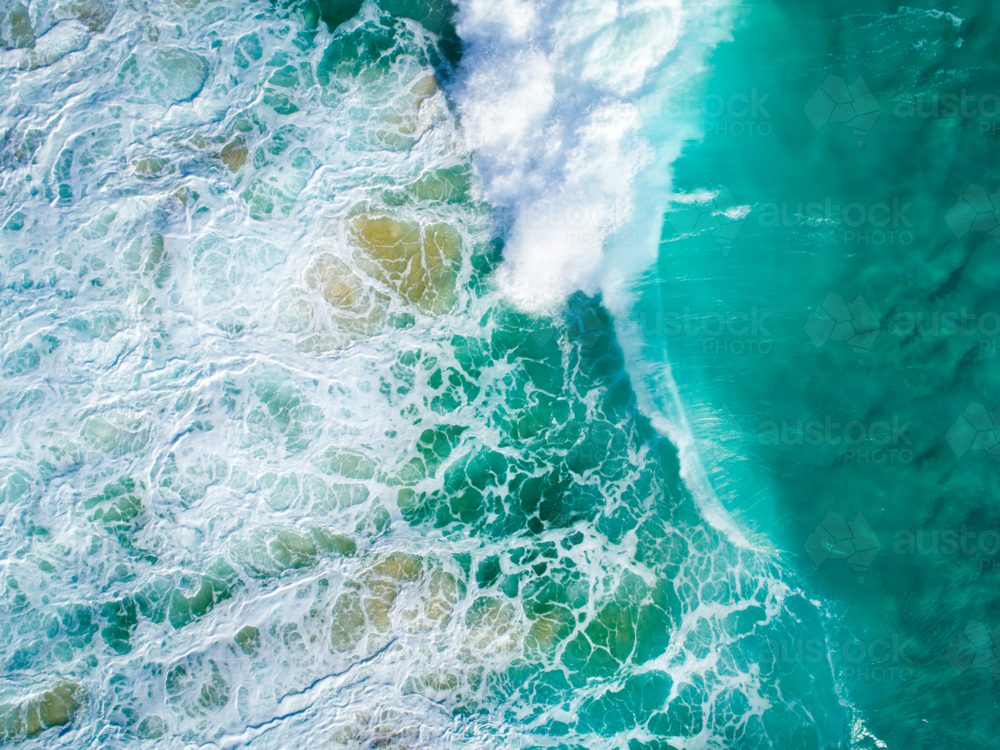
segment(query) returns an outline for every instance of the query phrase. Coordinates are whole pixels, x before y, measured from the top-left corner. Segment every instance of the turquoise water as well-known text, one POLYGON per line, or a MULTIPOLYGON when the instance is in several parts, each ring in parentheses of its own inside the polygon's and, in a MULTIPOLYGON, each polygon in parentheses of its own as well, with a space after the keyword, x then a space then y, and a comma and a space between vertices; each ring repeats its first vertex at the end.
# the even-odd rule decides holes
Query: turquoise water
MULTIPOLYGON (((705 138, 675 163, 677 191, 725 188, 746 213, 733 239, 708 231, 688 237, 684 206, 667 219, 658 265, 648 284, 662 294, 663 308, 691 321, 679 334, 663 326, 673 370, 712 485, 737 522, 777 547, 799 584, 824 604, 824 629, 841 695, 859 710, 868 731, 890 747, 991 746, 996 731, 994 659, 989 631, 995 629, 996 481, 989 421, 978 443, 966 438, 970 402, 994 412, 997 301, 994 288, 1000 261, 989 220, 967 221, 970 185, 996 191, 997 72, 982 60, 988 45, 980 30, 997 26, 994 5, 964 2, 941 10, 837 3, 765 3, 746 10, 730 44, 717 48, 705 91, 705 138), (810 106, 830 75, 852 86, 860 76, 876 105, 854 95, 851 113, 876 112, 875 121, 835 122, 832 97, 810 115, 810 106), (747 112, 754 91, 762 109, 747 112), (719 99, 736 113, 719 112, 719 99)), ((639 310, 634 324, 655 340, 658 327, 639 310)), ((791 652, 793 660, 809 660, 809 649, 791 652)))
POLYGON ((944 10, 885 6, 511 0, 503 2, 104 2, 7 4, 0 27, 0 310, 0 496, 4 590, 0 613, 0 742, 24 747, 852 749, 991 746, 1000 658, 991 584, 996 571, 994 341, 1000 334, 994 152, 1000 95, 992 68, 992 6, 967 2, 944 10))

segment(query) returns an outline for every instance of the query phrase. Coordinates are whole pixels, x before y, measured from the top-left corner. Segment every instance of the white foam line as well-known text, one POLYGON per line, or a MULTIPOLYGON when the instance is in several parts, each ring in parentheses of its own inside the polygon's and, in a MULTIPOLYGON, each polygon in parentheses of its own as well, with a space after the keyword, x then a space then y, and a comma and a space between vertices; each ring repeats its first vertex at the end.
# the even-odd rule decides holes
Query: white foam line
POLYGON ((681 477, 706 521, 735 545, 762 553, 766 551, 748 539, 719 500, 707 476, 698 451, 696 441, 685 412, 680 394, 668 362, 648 362, 640 356, 641 342, 630 336, 622 323, 622 316, 616 315, 616 335, 625 355, 627 369, 632 376, 632 386, 641 410, 650 420, 657 432, 666 435, 678 451, 681 477), (666 388, 668 399, 658 398, 655 394, 662 388, 666 388))

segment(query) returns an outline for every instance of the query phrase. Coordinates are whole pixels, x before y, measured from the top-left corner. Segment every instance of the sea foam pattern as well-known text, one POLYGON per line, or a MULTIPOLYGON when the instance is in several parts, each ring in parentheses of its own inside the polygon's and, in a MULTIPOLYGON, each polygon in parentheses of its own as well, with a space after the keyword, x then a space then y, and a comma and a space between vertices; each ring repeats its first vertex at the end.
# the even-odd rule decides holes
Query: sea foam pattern
POLYGON ((681 485, 675 449, 640 415, 609 316, 595 300, 576 293, 556 319, 519 313, 492 285, 503 258, 493 235, 496 223, 467 147, 476 144, 442 89, 457 59, 440 7, 366 3, 331 32, 321 22, 329 7, 192 2, 40 5, 8 10, 3 35, 2 306, 0 404, 3 602, 0 612, 0 736, 28 747, 630 747, 783 747, 803 736, 816 747, 841 731, 826 664, 808 675, 775 659, 766 644, 816 628, 814 610, 759 553, 738 547, 707 525, 681 485))

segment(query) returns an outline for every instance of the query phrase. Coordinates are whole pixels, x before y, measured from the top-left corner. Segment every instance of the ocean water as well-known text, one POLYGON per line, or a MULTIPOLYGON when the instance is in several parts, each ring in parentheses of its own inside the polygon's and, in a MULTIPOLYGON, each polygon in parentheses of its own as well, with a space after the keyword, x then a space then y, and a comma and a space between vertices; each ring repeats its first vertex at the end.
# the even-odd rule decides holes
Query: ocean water
MULTIPOLYGON (((651 341, 667 340, 670 362, 710 482, 738 525, 776 547, 801 588, 823 603, 825 640, 841 697, 858 711, 866 731, 889 747, 921 748, 991 746, 996 734, 996 626, 997 480, 992 419, 978 416, 995 412, 998 254, 992 201, 979 198, 996 192, 998 75, 987 50, 998 19, 995 5, 980 3, 911 7, 833 2, 796 5, 766 2, 745 10, 731 43, 715 49, 711 74, 690 109, 702 112, 705 137, 674 163, 677 200, 667 217, 656 271, 649 276, 647 296, 661 295, 663 318, 649 304, 632 315, 632 327, 651 341)), ((792 661, 811 661, 807 644, 793 644, 786 655, 792 661)))
POLYGON ((546 0, 279 2, 88 0, 6 3, 0 22, 0 566, 0 743, 24 747, 817 749, 989 747, 995 734, 1000 615, 991 593, 997 552, 995 346, 1000 330, 995 149, 1000 93, 991 52, 999 18, 989 3, 903 8, 839 3, 546 0))

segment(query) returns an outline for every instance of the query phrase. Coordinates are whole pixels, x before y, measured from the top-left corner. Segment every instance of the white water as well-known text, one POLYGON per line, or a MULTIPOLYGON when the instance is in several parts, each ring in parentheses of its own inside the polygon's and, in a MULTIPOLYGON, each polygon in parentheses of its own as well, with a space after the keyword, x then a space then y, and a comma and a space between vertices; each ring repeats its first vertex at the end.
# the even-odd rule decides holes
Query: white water
MULTIPOLYGON (((89 696, 70 728, 27 741, 29 746, 359 747, 387 741, 434 748, 516 746, 538 742, 550 722, 575 716, 611 689, 598 680, 556 705, 535 705, 521 684, 497 688, 519 661, 559 668, 567 647, 553 635, 564 625, 574 637, 598 626, 625 590, 646 603, 657 585, 676 586, 683 641, 657 663, 681 685, 710 684, 723 714, 728 695, 746 695, 754 716, 766 710, 763 693, 737 666, 701 657, 712 646, 740 644, 726 632, 728 617, 783 595, 753 557, 698 528, 657 523, 618 539, 583 521, 513 540, 409 525, 400 491, 442 492, 446 471, 481 451, 492 451, 518 467, 494 491, 500 502, 511 496, 513 481, 559 471, 569 452, 541 438, 512 443, 509 426, 528 412, 510 378, 522 372, 518 358, 489 360, 474 377, 458 359, 456 334, 488 351, 504 304, 498 294, 470 292, 473 259, 490 240, 488 208, 465 199, 446 200, 418 180, 450 173, 442 192, 460 194, 471 144, 479 150, 480 189, 513 223, 499 286, 516 301, 547 310, 574 290, 603 291, 616 314, 626 308, 630 279, 652 258, 670 162, 682 144, 655 98, 697 72, 716 28, 680 5, 463 5, 459 29, 469 43, 468 78, 454 90, 462 125, 434 84, 433 37, 412 21, 392 21, 370 4, 342 32, 363 26, 395 32, 378 64, 345 65, 319 80, 329 31, 304 32, 302 20, 250 4, 151 2, 119 7, 109 19, 59 6, 31 5, 36 47, 3 52, 1 127, 8 134, 2 174, 0 454, 5 607, 0 618, 6 670, 0 701, 10 707, 62 680, 81 685, 89 696), (458 237, 462 250, 436 295, 386 273, 359 246, 351 224, 365 210, 458 237), (544 583, 534 561, 511 558, 514 544, 551 546, 555 581, 577 602, 548 619, 476 582, 476 567, 497 556, 506 574, 544 583), (104 607, 160 592, 164 603, 139 612, 125 651, 115 651, 104 607), (439 465, 426 470, 425 431, 444 424, 465 427, 439 465), (232 595, 188 622, 182 616, 209 579, 232 595), (103 491, 130 476, 131 511, 103 491), (619 233, 629 246, 606 254, 619 233)), ((617 509, 668 516, 674 488, 656 487, 638 501, 629 494, 655 461, 639 440, 624 444, 621 473, 574 475, 575 489, 617 509)), ((572 380, 559 395, 579 408, 581 425, 605 423, 598 392, 576 392, 572 380)), ((624 747, 647 730, 637 727, 612 738, 581 729, 583 747, 624 747)), ((724 724, 712 713, 681 747, 712 747, 724 724)), ((561 370, 579 368, 579 346, 559 333, 561 370)), ((635 426, 625 419, 608 427, 632 441, 635 426)))
POLYGON ((697 87, 712 47, 730 37, 726 4, 647 0, 611 3, 582 0, 470 0, 460 3, 459 32, 467 46, 462 64, 466 72, 457 92, 458 108, 486 198, 506 216, 504 264, 497 279, 501 290, 514 304, 531 311, 553 313, 574 292, 601 293, 603 303, 618 319, 617 331, 644 408, 680 451, 683 475, 709 521, 739 545, 749 544, 718 502, 701 466, 695 443, 666 361, 643 357, 642 345, 626 323, 636 302, 632 290, 641 274, 656 262, 664 210, 671 192, 671 165, 700 124, 668 104, 697 87))
MULTIPOLYGON (((650 144, 643 131, 646 119, 656 112, 671 83, 697 72, 695 65, 684 71, 684 61, 670 66, 689 15, 704 12, 700 7, 684 7, 680 1, 595 2, 591 0, 509 1, 471 0, 461 3, 457 29, 468 45, 462 62, 466 72, 457 93, 458 107, 487 200, 503 212, 507 221, 505 264, 498 281, 505 294, 522 308, 550 312, 575 290, 593 294, 600 289, 605 246, 616 234, 628 232, 634 239, 637 216, 636 187, 641 173, 658 160, 658 151, 672 151, 671 144, 650 144)), ((680 143, 684 133, 677 133, 675 145, 680 143)))

